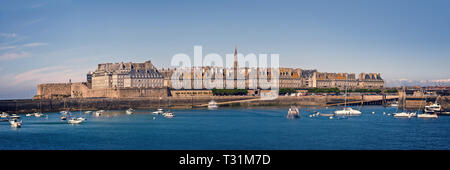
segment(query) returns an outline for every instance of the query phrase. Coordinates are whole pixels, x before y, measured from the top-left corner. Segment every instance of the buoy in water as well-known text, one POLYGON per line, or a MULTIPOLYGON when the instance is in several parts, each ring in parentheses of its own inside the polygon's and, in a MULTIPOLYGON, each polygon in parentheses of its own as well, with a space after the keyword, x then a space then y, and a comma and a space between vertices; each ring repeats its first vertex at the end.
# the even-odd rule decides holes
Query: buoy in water
POLYGON ((332 115, 331 117, 330 115, 329 119, 333 119, 332 115))

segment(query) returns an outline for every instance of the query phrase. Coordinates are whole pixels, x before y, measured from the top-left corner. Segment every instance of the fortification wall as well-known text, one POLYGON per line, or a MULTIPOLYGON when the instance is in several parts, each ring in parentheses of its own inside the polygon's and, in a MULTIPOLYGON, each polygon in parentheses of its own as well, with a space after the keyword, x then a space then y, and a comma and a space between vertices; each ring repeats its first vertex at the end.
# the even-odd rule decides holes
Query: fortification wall
POLYGON ((48 84, 39 84, 37 87, 37 93, 35 97, 33 98, 38 99, 42 99, 59 98, 70 97, 71 95, 71 83, 52 83, 48 84))

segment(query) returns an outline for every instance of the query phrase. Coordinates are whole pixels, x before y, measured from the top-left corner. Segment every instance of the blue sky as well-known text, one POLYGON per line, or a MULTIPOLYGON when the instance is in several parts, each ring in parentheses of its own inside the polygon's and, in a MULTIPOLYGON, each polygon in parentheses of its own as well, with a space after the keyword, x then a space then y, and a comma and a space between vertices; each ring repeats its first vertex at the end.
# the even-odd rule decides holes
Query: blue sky
POLYGON ((446 0, 417 1, 413 0, 351 0, 274 1, 254 0, 240 1, 236 0, 224 1, 173 1, 127 1, 123 0, 101 1, 72 1, 66 0, 44 1, 16 1, 2 0, 0 4, 0 89, 0 99, 19 98, 31 98, 35 93, 37 83, 60 82, 67 82, 70 77, 74 81, 84 81, 86 72, 95 69, 98 63, 111 62, 141 62, 149 59, 158 67, 169 67, 171 57, 178 52, 193 55, 193 45, 202 45, 204 54, 213 52, 223 55, 233 53, 236 44, 240 53, 280 53, 280 66, 314 69, 325 72, 380 72, 383 78, 389 81, 402 80, 446 80, 450 78, 450 1, 446 0))

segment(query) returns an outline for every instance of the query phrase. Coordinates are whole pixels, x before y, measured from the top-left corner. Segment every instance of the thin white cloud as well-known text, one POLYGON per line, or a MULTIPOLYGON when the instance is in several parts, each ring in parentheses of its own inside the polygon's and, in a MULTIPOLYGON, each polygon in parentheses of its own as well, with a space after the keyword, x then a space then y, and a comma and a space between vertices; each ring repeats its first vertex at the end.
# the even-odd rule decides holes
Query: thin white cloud
POLYGON ((38 23, 44 20, 43 18, 38 18, 27 22, 25 22, 25 26, 26 24, 27 26, 33 24, 38 23))
POLYGON ((73 82, 86 81, 82 79, 85 78, 86 70, 82 69, 78 69, 70 68, 62 66, 53 66, 49 67, 46 67, 30 70, 16 75, 12 77, 11 84, 14 85, 31 86, 35 86, 41 83, 55 83, 60 82, 58 83, 68 82, 70 78, 73 82))
POLYGON ((16 52, 10 53, 5 53, 1 55, 0 56, 0 61, 8 60, 12 60, 22 58, 29 57, 30 55, 30 53, 22 51, 20 52, 14 53, 16 52))
POLYGON ((42 46, 49 45, 47 43, 37 42, 33 43, 24 44, 23 47, 33 47, 42 46))
POLYGON ((17 46, 13 45, 8 45, 6 46, 0 46, 0 50, 5 50, 17 48, 17 46))
POLYGON ((15 33, 0 33, 0 37, 7 38, 13 38, 17 37, 17 34, 15 33))

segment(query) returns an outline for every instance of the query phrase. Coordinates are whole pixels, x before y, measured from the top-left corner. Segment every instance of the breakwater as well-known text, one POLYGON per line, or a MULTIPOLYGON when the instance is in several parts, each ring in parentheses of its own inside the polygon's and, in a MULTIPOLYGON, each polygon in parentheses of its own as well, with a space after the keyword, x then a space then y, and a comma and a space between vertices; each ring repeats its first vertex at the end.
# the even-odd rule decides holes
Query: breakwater
MULTIPOLYGON (((205 96, 201 97, 197 96, 195 97, 170 97, 126 98, 76 98, 54 99, 34 99, 12 100, 0 100, 0 111, 11 113, 26 113, 42 111, 43 112, 57 112, 63 110, 69 110, 73 111, 80 110, 115 110, 131 108, 138 109, 152 109, 161 108, 186 109, 198 107, 202 107, 210 101, 214 100, 218 103, 228 103, 219 105, 222 106, 238 107, 243 106, 285 106, 291 105, 306 106, 320 106, 343 105, 345 98, 344 96, 280 96, 274 100, 258 100, 258 97, 254 96, 205 96)), ((370 96, 348 96, 346 99, 348 104, 373 104, 380 105, 382 104, 383 96, 379 95, 372 95, 370 96)), ((383 98, 386 99, 396 99, 396 96, 390 96, 383 98)))

